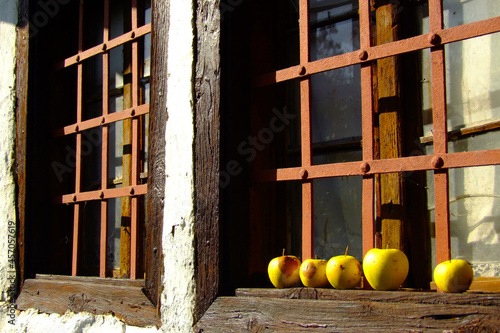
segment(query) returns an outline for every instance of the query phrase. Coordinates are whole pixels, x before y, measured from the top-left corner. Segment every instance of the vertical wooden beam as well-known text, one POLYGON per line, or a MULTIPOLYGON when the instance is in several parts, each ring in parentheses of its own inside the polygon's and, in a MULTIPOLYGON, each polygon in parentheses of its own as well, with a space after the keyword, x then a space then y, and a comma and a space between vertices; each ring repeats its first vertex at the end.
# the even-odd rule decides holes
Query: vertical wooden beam
POLYGON ((196 263, 196 287, 195 322, 199 319, 219 294, 220 282, 220 248, 219 244, 220 226, 219 204, 220 192, 219 184, 220 174, 220 58, 219 50, 220 40, 220 16, 219 1, 198 0, 196 11, 196 34, 197 38, 195 74, 195 161, 195 211, 196 263))
MULTIPOLYGON (((400 94, 400 82, 398 73, 399 63, 398 57, 389 57, 378 60, 377 64, 379 137, 380 138, 379 151, 380 159, 385 159, 401 157, 403 153, 403 139, 400 94)), ((404 250, 404 196, 402 174, 398 173, 380 174, 380 189, 382 232, 382 246, 404 250)), ((380 45, 398 40, 398 5, 392 2, 380 1, 376 6, 376 16, 377 44, 380 45)))
POLYGON ((26 164, 27 142, 27 135, 28 73, 29 41, 28 0, 18 0, 18 18, 16 44, 16 96, 17 100, 16 111, 16 130, 15 153, 16 162, 15 167, 17 190, 17 228, 18 232, 17 237, 18 249, 18 280, 20 289, 25 278, 25 238, 26 216, 25 212, 26 206, 26 164))
MULTIPOLYGON (((120 244, 120 270, 119 277, 130 277, 131 241, 131 197, 121 197, 121 221, 120 244)), ((122 186, 125 187, 132 185, 132 119, 123 119, 123 129, 122 186)), ((130 43, 126 43, 123 47, 123 74, 124 78, 123 95, 123 109, 127 109, 133 107, 133 100, 132 96, 133 92, 132 79, 132 47, 130 43)), ((132 27, 131 0, 126 0, 123 5, 124 7, 124 31, 129 31, 132 27)))
POLYGON ((151 67, 151 73, 155 73, 151 77, 151 93, 149 127, 148 185, 146 220, 145 226, 146 232, 146 290, 151 300, 158 309, 160 305, 161 285, 163 273, 162 241, 163 217, 165 186, 165 132, 168 116, 166 107, 167 85, 167 67, 168 39, 170 5, 168 0, 152 0, 152 29, 151 38, 152 42, 151 67))

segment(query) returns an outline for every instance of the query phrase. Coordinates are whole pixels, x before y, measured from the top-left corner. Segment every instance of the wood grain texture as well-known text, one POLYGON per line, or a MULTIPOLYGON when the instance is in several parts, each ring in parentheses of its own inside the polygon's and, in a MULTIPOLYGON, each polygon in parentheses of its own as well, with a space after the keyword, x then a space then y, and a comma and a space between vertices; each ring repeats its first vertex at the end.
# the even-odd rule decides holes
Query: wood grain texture
POLYGON ((145 224, 146 232, 146 290, 153 303, 159 308, 161 289, 161 279, 163 272, 162 243, 162 234, 165 187, 165 131, 168 115, 166 107, 167 87, 167 64, 168 42, 169 12, 169 2, 165 0, 152 1, 152 31, 151 36, 152 40, 151 89, 150 117, 149 125, 148 184, 146 220, 145 224))
POLYGON ((405 290, 395 291, 355 290, 340 290, 325 288, 291 288, 281 289, 249 288, 241 288, 236 290, 236 296, 241 297, 259 297, 289 299, 336 300, 341 301, 346 300, 368 302, 414 303, 423 304, 443 304, 491 306, 500 307, 500 293, 482 293, 470 292, 455 294, 438 293, 438 292, 409 291, 405 290))
POLYGON ((198 0, 196 11, 196 21, 197 49, 195 71, 195 195, 195 203, 196 211, 195 215, 196 259, 196 297, 195 322, 200 318, 219 293, 220 281, 220 251, 219 240, 220 230, 219 207, 220 147, 220 56, 219 52, 220 38, 220 16, 219 1, 198 0))
MULTIPOLYGON (((143 292, 144 280, 141 286, 129 284, 118 284, 123 280, 111 279, 80 279, 76 278, 70 279, 66 277, 45 276, 41 278, 25 280, 22 291, 16 302, 18 309, 23 310, 34 308, 44 313, 54 313, 63 314, 68 310, 75 313, 82 312, 88 312, 94 314, 111 314, 127 324, 137 326, 155 326, 159 327, 161 323, 155 308, 143 292)), ((138 283, 137 279, 134 284, 138 283)))
POLYGON ((217 299, 195 327, 195 332, 240 332, 244 331, 255 332, 303 332, 307 331, 332 332, 441 332, 445 330, 464 331, 476 331, 495 332, 500 326, 499 308, 490 306, 441 304, 422 304, 360 301, 352 300, 334 301, 297 299, 291 300, 255 297, 222 297, 217 299))
POLYGON ((16 101, 17 99, 16 111, 15 171, 17 188, 17 228, 18 232, 17 236, 18 248, 18 267, 19 271, 18 280, 21 286, 25 276, 25 253, 24 249, 25 237, 25 221, 26 217, 25 213, 26 205, 26 165, 27 143, 27 126, 28 84, 29 34, 28 9, 28 0, 20 0, 18 3, 18 18, 16 48, 16 101))

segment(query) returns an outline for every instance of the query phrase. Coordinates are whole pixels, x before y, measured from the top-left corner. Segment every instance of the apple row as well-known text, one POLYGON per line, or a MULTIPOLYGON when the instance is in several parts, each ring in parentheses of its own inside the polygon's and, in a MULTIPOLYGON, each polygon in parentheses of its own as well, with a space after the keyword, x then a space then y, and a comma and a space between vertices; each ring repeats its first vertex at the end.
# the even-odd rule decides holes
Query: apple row
MULTIPOLYGON (((332 286, 336 289, 352 289, 360 284, 362 273, 374 290, 397 290, 407 277, 409 269, 409 262, 405 253, 397 249, 381 249, 375 248, 368 251, 363 260, 363 265, 354 257, 347 254, 348 248, 344 255, 334 256, 330 260, 318 259, 308 259, 302 262, 296 256, 284 254, 271 260, 268 266, 268 274, 272 284, 277 288, 286 288, 296 286, 300 280, 305 287, 318 288, 332 286)), ((434 270, 434 279, 439 289, 445 292, 463 292, 469 288, 473 279, 473 271, 471 266, 467 261, 460 259, 454 259, 440 263, 434 270)))

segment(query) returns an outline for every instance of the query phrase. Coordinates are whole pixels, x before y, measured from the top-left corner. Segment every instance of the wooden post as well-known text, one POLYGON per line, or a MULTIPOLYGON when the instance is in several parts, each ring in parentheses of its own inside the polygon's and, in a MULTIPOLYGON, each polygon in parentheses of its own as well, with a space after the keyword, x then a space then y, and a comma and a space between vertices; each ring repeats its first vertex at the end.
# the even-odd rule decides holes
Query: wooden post
MULTIPOLYGON (((400 90, 400 82, 398 74, 398 57, 389 57, 378 60, 377 64, 379 139, 379 153, 380 159, 384 159, 401 157, 403 153, 403 144, 400 90)), ((397 248, 403 250, 404 246, 404 200, 402 174, 398 173, 380 174, 380 200, 382 227, 382 248, 397 248)), ((377 32, 376 36, 378 45, 396 41, 398 37, 398 19, 397 15, 398 9, 397 5, 383 1, 376 3, 376 26, 377 32)))
MULTIPOLYGON (((120 244, 120 268, 119 277, 130 277, 131 231, 131 202, 130 197, 121 197, 121 221, 120 244)), ((131 185, 132 162, 132 119, 125 119, 123 122, 123 149, 122 182, 122 186, 126 187, 131 185)), ((132 107, 132 62, 131 55, 132 49, 130 43, 126 43, 123 47, 124 48, 123 57, 123 74, 124 78, 123 95, 123 109, 127 109, 132 107)), ((130 30, 131 26, 131 11, 124 10, 124 31, 130 30)), ((130 8, 130 0, 126 0, 124 6, 125 9, 130 8)))

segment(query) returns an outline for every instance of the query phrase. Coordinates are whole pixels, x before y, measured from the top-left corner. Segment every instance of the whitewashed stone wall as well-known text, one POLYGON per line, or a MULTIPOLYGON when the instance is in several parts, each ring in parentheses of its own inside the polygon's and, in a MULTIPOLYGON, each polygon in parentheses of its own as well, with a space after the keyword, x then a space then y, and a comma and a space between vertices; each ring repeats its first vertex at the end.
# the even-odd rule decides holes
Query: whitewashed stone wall
POLYGON ((112 316, 95 316, 88 313, 40 314, 36 310, 14 311, 11 304, 7 302, 7 291, 11 285, 8 279, 10 272, 8 261, 8 221, 16 222, 15 209, 15 185, 13 172, 15 132, 15 56, 17 12, 17 0, 0 0, 0 240, 0 287, 2 292, 0 306, 0 332, 120 332, 124 333, 145 332, 192 332, 195 295, 194 266, 194 219, 193 200, 194 196, 193 157, 194 124, 193 119, 193 60, 194 35, 193 2, 186 0, 170 0, 171 16, 169 44, 168 103, 165 107, 168 112, 168 119, 166 131, 166 184, 163 241, 164 268, 161 316, 163 325, 160 330, 154 327, 144 328, 128 326, 112 316))

